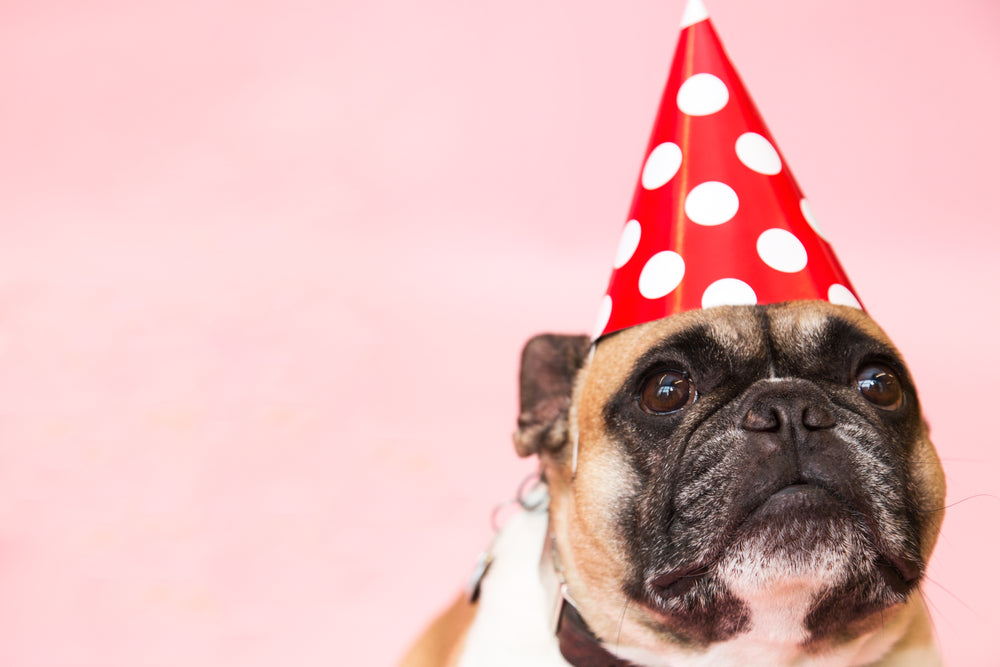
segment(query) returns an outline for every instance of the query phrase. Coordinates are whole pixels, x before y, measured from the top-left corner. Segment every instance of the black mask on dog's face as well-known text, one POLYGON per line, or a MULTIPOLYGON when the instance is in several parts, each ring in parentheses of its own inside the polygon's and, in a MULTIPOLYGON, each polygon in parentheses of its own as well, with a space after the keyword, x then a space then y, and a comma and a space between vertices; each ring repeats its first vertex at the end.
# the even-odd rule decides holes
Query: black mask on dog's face
POLYGON ((922 575, 919 516, 907 465, 923 428, 915 390, 901 359, 893 348, 843 320, 829 317, 802 338, 782 336, 783 327, 772 327, 773 312, 757 310, 756 334, 738 355, 728 350, 707 325, 687 329, 664 339, 636 361, 634 370, 603 411, 608 431, 625 451, 639 479, 638 491, 623 509, 620 521, 636 568, 626 584, 630 596, 674 618, 685 634, 710 642, 738 632, 749 619, 717 570, 768 567, 807 576, 825 560, 836 560, 845 574, 809 613, 805 628, 814 633, 830 626, 830 614, 838 626, 903 601, 922 575))
MULTIPOLYGON (((593 475, 594 449, 626 469, 604 521, 622 555, 618 581, 629 604, 643 608, 646 627, 683 643, 702 645, 735 637, 753 626, 754 600, 784 586, 803 585, 803 643, 858 635, 882 612, 905 602, 921 578, 939 523, 943 487, 910 375, 893 346, 865 315, 815 301, 784 305, 711 309, 688 316, 679 326, 646 325, 651 331, 621 332, 598 343, 614 350, 613 360, 601 348, 583 383, 599 382, 604 392, 577 386, 582 475, 593 475)), ((566 475, 568 446, 550 446, 553 464, 566 475)))

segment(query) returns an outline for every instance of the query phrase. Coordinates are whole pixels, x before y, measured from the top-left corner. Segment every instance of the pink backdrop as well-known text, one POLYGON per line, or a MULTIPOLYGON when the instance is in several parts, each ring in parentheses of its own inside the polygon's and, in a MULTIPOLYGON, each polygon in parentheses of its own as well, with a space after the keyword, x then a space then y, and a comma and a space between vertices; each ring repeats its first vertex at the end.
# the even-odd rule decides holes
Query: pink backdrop
MULTIPOLYGON (((682 0, 603 2, 512 0, 505 3, 383 0, 219 2, 180 0, 61 2, 3 4, 0 26, 0 569, 0 664, 21 667, 388 665, 458 587, 489 535, 488 514, 532 467, 512 453, 519 344, 537 330, 590 331, 677 35, 682 0)), ((951 665, 999 665, 996 567, 1000 516, 996 419, 998 284, 997 156, 1000 152, 1000 10, 992 0, 956 0, 929 8, 900 0, 821 2, 713 0, 715 24, 865 302, 907 353, 950 477, 948 518, 925 590, 951 665)))

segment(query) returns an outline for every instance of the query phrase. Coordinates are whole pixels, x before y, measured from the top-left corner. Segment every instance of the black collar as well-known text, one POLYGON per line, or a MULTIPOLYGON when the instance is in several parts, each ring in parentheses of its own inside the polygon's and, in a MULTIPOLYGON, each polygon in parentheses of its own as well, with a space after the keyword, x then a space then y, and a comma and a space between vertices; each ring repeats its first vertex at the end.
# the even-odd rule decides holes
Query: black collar
POLYGON ((633 664, 613 655, 604 648, 583 619, 574 605, 563 596, 560 608, 556 631, 560 651, 566 661, 575 667, 627 667, 633 664))

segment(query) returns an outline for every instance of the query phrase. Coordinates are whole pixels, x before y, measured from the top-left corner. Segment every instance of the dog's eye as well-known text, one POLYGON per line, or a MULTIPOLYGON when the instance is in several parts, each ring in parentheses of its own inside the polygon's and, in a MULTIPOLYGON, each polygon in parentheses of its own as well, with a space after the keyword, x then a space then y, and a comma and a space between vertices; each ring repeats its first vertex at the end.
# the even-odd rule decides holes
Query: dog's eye
POLYGON ((902 387, 896 375, 885 367, 875 364, 870 364, 863 367, 857 374, 857 386, 864 397, 870 402, 879 407, 886 409, 897 409, 902 402, 903 392, 902 387))
POLYGON ((674 412, 683 408, 693 402, 696 397, 696 392, 693 384, 689 377, 683 372, 674 370, 660 370, 648 376, 643 383, 637 398, 642 409, 653 414, 664 414, 674 412))

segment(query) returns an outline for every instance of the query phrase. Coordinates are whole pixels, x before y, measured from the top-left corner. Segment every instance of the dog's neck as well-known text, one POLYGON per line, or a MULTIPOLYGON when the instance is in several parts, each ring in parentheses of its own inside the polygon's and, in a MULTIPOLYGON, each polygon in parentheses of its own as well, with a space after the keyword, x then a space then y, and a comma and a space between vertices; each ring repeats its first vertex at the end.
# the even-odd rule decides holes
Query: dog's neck
POLYGON ((554 535, 550 533, 543 549, 540 567, 540 576, 546 591, 553 613, 553 624, 560 652, 566 661, 574 667, 629 667, 630 663, 615 656, 602 646, 599 640, 584 620, 569 594, 563 577, 554 535))

